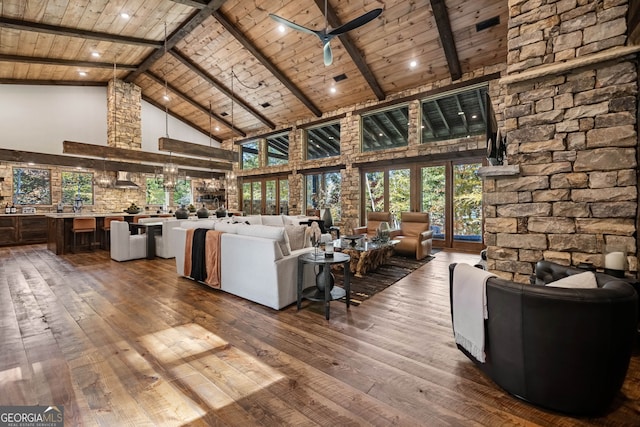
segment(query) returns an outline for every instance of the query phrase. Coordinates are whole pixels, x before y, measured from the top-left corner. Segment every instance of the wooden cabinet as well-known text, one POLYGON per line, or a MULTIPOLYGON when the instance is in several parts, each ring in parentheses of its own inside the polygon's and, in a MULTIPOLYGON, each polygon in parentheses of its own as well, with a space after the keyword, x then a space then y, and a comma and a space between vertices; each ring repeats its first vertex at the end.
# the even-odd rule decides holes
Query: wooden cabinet
POLYGON ((0 216, 0 245, 13 245, 17 243, 18 239, 18 222, 16 216, 0 216))
POLYGON ((45 216, 41 215, 12 215, 8 216, 0 216, 0 246, 43 243, 47 243, 47 220, 45 216))
POLYGON ((47 219, 43 216, 26 216, 22 217, 19 217, 19 242, 22 244, 45 243, 47 240, 47 219))

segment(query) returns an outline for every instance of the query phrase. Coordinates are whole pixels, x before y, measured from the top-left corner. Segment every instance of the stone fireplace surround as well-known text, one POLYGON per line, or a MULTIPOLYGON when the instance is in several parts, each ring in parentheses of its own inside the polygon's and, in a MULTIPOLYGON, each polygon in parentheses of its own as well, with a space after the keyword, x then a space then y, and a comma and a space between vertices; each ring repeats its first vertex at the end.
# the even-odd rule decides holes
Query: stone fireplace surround
POLYGON ((507 136, 507 164, 518 165, 519 175, 485 176, 483 195, 488 268, 500 276, 526 284, 536 262, 543 259, 566 265, 575 265, 585 262, 604 268, 604 253, 612 247, 623 248, 627 256, 630 271, 636 274, 638 267, 637 242, 638 189, 637 172, 638 142, 637 125, 638 81, 637 47, 627 46, 626 25, 627 1, 581 1, 571 0, 530 2, 519 0, 510 0, 509 5, 509 33, 507 70, 500 81, 501 91, 504 96, 504 126, 507 136))

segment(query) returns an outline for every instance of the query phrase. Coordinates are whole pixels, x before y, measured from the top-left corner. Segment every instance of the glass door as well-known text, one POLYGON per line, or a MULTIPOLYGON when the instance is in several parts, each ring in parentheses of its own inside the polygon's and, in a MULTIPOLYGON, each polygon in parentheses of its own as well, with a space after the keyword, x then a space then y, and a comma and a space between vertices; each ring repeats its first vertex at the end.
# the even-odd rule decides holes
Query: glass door
POLYGON ((288 179, 276 177, 267 179, 258 179, 250 181, 244 181, 242 188, 242 204, 244 215, 255 215, 260 214, 273 215, 283 213, 288 213, 288 202, 289 192, 288 179))
POLYGON ((421 168, 421 212, 430 212, 430 221, 433 232, 434 240, 446 240, 447 235, 446 220, 446 166, 430 166, 421 168))
POLYGON ((477 163, 471 163, 467 164, 453 164, 453 225, 454 247, 459 247, 464 246, 464 243, 482 243, 482 182, 480 178, 477 174, 477 170, 483 164, 477 163))
POLYGON ((395 224, 390 224, 394 229, 399 224, 401 217, 401 212, 407 212, 411 211, 410 207, 411 199, 411 171, 408 167, 407 169, 393 169, 388 171, 389 191, 389 212, 391 212, 392 220, 395 224))
POLYGON ((265 206, 264 213, 268 215, 273 215, 277 214, 277 205, 276 180, 267 180, 265 183, 265 206))

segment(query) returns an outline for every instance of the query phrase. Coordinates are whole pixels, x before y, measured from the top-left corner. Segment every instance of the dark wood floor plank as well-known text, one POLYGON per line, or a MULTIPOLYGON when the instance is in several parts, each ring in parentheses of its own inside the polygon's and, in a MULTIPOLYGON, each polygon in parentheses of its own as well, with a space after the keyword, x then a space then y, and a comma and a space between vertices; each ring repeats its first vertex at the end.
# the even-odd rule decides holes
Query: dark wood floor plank
POLYGON ((42 245, 0 248, 0 387, 0 404, 64 403, 67 425, 427 425, 431 426, 506 425, 546 426, 633 425, 640 415, 640 356, 634 355, 620 395, 608 416, 590 419, 569 417, 536 408, 503 392, 458 351, 453 342, 448 295, 448 265, 452 262, 476 263, 478 255, 440 252, 435 259, 380 293, 349 310, 340 302, 331 302, 331 321, 326 321, 321 304, 307 303, 299 312, 293 305, 279 312, 176 276, 174 260, 136 260, 117 264, 103 250, 57 257, 42 245))

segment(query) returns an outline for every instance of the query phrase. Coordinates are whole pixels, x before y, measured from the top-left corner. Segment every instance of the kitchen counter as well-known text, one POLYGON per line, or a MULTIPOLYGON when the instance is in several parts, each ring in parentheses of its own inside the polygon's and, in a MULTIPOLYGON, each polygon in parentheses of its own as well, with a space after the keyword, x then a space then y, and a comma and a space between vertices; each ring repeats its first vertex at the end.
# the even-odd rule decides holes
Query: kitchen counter
MULTIPOLYGON (((145 213, 131 214, 122 211, 120 212, 113 212, 101 213, 95 212, 71 213, 49 213, 43 214, 47 221, 47 248, 58 255, 66 254, 71 252, 73 238, 72 227, 74 218, 86 218, 91 217, 96 218, 96 234, 97 246, 102 247, 106 247, 105 243, 109 236, 102 228, 104 224, 104 218, 114 216, 123 216, 125 221, 132 222, 135 217, 143 216, 146 217, 156 217, 169 215, 171 214, 145 213)), ((84 238, 89 236, 80 236, 84 238)))

